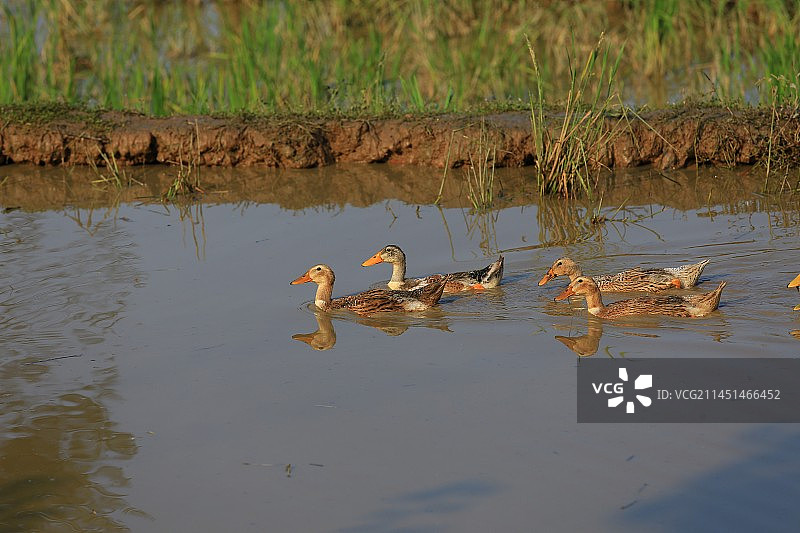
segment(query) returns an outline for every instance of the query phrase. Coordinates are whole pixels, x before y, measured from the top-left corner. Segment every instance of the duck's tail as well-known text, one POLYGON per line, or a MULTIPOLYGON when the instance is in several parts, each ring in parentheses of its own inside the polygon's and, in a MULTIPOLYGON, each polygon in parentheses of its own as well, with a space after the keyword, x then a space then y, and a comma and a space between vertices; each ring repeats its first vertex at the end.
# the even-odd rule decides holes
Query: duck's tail
POLYGON ((415 297, 427 306, 432 306, 436 304, 441 297, 445 287, 446 281, 443 279, 438 281, 427 284, 413 291, 412 292, 415 297))
POLYGON ((677 277, 681 282, 683 288, 689 288, 695 286, 706 265, 710 262, 706 259, 697 263, 679 267, 667 268, 663 269, 677 277))
POLYGON ((701 299, 698 303, 698 307, 702 306, 703 308, 707 308, 709 313, 714 310, 718 308, 720 301, 722 292, 727 283, 723 280, 715 290, 705 294, 701 295, 701 299))

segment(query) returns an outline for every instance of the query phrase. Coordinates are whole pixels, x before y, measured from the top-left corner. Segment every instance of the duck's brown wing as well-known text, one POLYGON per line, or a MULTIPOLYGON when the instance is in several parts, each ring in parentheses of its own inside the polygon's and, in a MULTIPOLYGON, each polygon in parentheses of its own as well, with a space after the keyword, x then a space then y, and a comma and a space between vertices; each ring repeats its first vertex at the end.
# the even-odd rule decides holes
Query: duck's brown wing
POLYGON ((675 276, 662 269, 644 269, 637 267, 628 269, 613 275, 602 275, 593 277, 600 290, 604 292, 626 292, 635 291, 658 292, 681 287, 681 281, 675 276))
POLYGON ((615 318, 624 316, 645 315, 660 315, 680 317, 689 317, 693 316, 687 306, 687 301, 685 297, 676 295, 669 295, 667 296, 661 296, 638 298, 620 301, 610 304, 604 308, 600 316, 604 318, 615 318))
POLYGON ((407 290, 416 290, 423 287, 444 282, 444 292, 451 293, 457 293, 468 289, 477 283, 474 279, 469 278, 470 272, 462 272, 458 273, 453 273, 445 275, 441 274, 435 274, 427 276, 423 278, 418 278, 410 280, 406 280, 406 283, 403 288, 407 290))
POLYGON ((445 285, 444 280, 422 286, 410 291, 399 290, 395 291, 382 289, 374 289, 353 295, 332 299, 331 304, 331 309, 347 309, 360 314, 369 315, 384 312, 409 311, 420 311, 436 304, 441 296, 445 285))
POLYGON ((403 290, 412 291, 434 283, 444 280, 446 276, 441 274, 435 274, 420 278, 406 279, 403 286, 403 290))
POLYGON ((383 289, 372 289, 358 294, 336 298, 331 300, 331 309, 347 309, 362 314, 371 314, 381 312, 401 311, 405 310, 401 299, 394 295, 407 291, 391 291, 383 289))
POLYGON ((443 279, 438 281, 432 282, 407 293, 398 295, 400 298, 404 298, 406 302, 416 300, 422 303, 426 308, 434 305, 438 302, 442 295, 446 285, 446 281, 443 279))

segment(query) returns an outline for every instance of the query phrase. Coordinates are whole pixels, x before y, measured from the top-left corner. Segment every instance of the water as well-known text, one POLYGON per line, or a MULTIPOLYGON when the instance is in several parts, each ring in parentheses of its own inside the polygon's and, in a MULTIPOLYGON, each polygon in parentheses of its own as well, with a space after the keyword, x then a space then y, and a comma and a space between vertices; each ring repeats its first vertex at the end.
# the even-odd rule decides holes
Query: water
MULTIPOLYGON (((592 203, 529 203, 519 174, 502 174, 505 191, 500 209, 482 216, 457 207, 450 197, 442 210, 419 198, 438 190, 438 178, 429 174, 417 184, 400 170, 377 166, 299 172, 247 171, 237 181, 209 172, 204 179, 227 192, 207 195, 213 202, 169 209, 129 198, 109 208, 108 195, 90 200, 55 170, 35 178, 36 169, 7 167, 2 205, 23 207, 0 215, 0 400, 0 522, 2 530, 264 531, 709 530, 792 530, 800 517, 797 507, 800 433, 796 425, 736 424, 576 424, 575 404, 576 351, 591 357, 796 357, 799 294, 785 286, 798 273, 799 213, 796 198, 753 194, 761 180, 730 172, 621 175, 604 194, 602 215, 621 221, 590 224, 592 203), (728 281, 719 311, 704 319, 631 319, 618 324, 589 319, 580 302, 552 302, 564 284, 561 278, 541 288, 535 284, 554 259, 566 253, 597 273, 639 264, 671 266, 710 257, 697 291, 728 281), (389 278, 389 266, 359 267, 360 263, 390 241, 405 248, 410 275, 478 268, 505 254, 505 283, 484 293, 445 297, 437 309, 411 316, 370 318, 313 312, 313 286, 288 283, 318 261, 330 264, 337 274, 334 296, 352 293, 389 278), (254 188, 238 192, 233 184, 247 182, 254 188), (49 189, 35 179, 53 180, 49 189)), ((148 169, 156 190, 162 169, 148 169)))

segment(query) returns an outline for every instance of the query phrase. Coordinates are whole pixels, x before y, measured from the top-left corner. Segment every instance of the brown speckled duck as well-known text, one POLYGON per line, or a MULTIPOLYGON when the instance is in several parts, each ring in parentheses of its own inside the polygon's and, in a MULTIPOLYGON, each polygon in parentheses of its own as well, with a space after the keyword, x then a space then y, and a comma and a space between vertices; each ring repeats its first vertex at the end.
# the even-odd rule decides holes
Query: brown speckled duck
POLYGON ((405 279, 406 265, 406 258, 404 252, 396 245, 388 244, 370 258, 363 262, 361 266, 370 266, 384 262, 391 263, 393 267, 392 276, 388 284, 389 288, 395 290, 409 290, 443 280, 445 281, 444 293, 455 293, 470 289, 479 290, 493 288, 500 284, 503 273, 503 255, 497 261, 481 269, 472 271, 453 273, 444 275, 440 274, 431 275, 421 278, 405 279))
POLYGON ((373 289, 353 295, 336 298, 331 298, 335 277, 331 268, 323 263, 314 266, 301 276, 290 283, 294 285, 309 282, 314 282, 318 284, 315 300, 315 305, 322 310, 341 309, 347 309, 363 315, 369 315, 380 312, 401 311, 409 312, 425 310, 438 302, 442 294, 445 283, 441 281, 431 283, 411 291, 396 291, 381 289, 373 289))
MULTIPOLYGON (((626 292, 635 291, 658 292, 670 289, 694 287, 704 268, 709 261, 704 260, 695 264, 678 267, 658 269, 644 269, 639 267, 625 270, 613 275, 591 276, 601 292, 626 292)), ((568 257, 563 257, 556 260, 539 282, 540 287, 559 275, 568 275, 572 282, 583 275, 580 266, 568 257)))
POLYGON ((726 284, 723 280, 714 291, 692 295, 681 295, 653 296, 617 301, 607 306, 603 304, 599 288, 593 279, 589 277, 580 276, 570 283, 568 287, 556 297, 556 300, 563 300, 573 295, 585 296, 587 303, 588 312, 600 318, 611 319, 627 316, 640 315, 662 315, 678 317, 701 317, 709 314, 718 307, 722 290, 726 284))
MULTIPOLYGON (((797 288, 800 293, 800 274, 794 278, 788 285, 789 288, 797 288)), ((799 304, 793 309, 796 310, 800 310, 800 304, 799 304)))

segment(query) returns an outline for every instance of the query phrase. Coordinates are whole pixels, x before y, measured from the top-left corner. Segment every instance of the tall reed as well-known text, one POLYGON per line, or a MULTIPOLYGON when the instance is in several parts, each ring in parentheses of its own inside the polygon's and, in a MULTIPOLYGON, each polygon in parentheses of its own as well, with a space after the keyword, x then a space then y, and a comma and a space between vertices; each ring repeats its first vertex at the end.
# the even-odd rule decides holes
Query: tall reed
POLYGON ((552 122, 546 109, 543 83, 536 54, 530 41, 526 40, 533 68, 535 91, 531 91, 531 123, 535 155, 534 169, 540 195, 551 194, 570 196, 580 193, 591 195, 592 191, 591 173, 599 166, 598 157, 619 132, 619 127, 610 129, 606 127, 606 117, 610 112, 618 110, 621 105, 618 95, 614 92, 615 78, 623 50, 619 51, 612 63, 609 48, 602 35, 580 71, 572 67, 572 54, 567 52, 569 67, 569 84, 565 100, 552 122))
POLYGON ((490 209, 493 205, 494 193, 495 165, 497 150, 496 144, 492 143, 484 120, 482 120, 478 139, 473 143, 473 147, 468 153, 469 164, 466 169, 466 181, 468 189, 468 197, 475 211, 479 212, 490 209))

